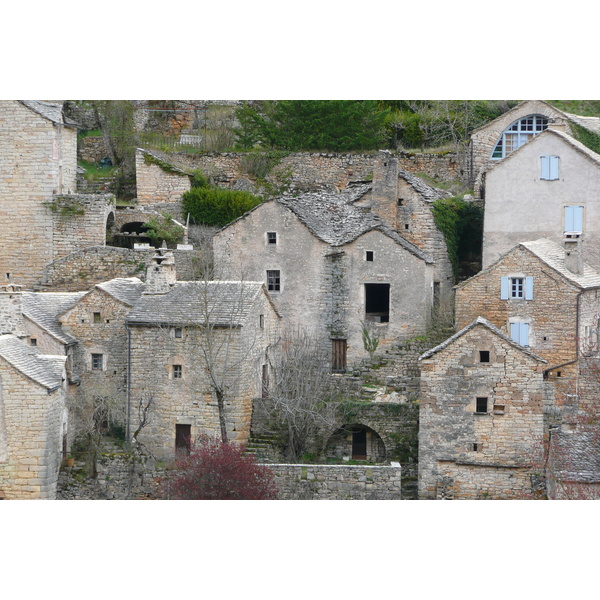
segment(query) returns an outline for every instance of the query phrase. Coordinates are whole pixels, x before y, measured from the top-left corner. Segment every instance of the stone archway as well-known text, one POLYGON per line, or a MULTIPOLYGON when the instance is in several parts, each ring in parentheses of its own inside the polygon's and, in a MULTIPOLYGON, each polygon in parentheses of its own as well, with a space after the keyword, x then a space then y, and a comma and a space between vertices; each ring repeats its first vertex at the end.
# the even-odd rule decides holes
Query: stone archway
POLYGON ((105 230, 106 242, 107 244, 111 241, 115 231, 115 213, 112 211, 110 211, 107 216, 106 221, 106 226, 105 230))
POLYGON ((376 431, 369 427, 361 423, 344 424, 332 433, 327 443, 325 453, 327 458, 334 458, 348 460, 364 460, 370 462, 385 462, 387 453, 384 441, 376 431))

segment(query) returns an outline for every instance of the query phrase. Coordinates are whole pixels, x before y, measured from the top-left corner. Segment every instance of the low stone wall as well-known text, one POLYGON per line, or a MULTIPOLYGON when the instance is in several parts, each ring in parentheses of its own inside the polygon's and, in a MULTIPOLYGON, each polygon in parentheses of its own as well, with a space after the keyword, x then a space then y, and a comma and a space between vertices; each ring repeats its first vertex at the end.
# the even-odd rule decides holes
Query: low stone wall
POLYGON ((91 163, 96 163, 98 162, 109 154, 104 138, 100 136, 87 136, 89 137, 82 138, 78 140, 77 155, 78 160, 82 160, 91 163))
MULTIPOLYGON (((145 280, 147 266, 155 252, 155 248, 140 250, 107 246, 91 246, 50 263, 46 266, 41 284, 35 287, 37 291, 45 291, 64 292, 85 290, 96 284, 118 277, 130 277, 135 276, 145 280)), ((173 250, 177 271, 178 281, 196 280, 200 262, 199 253, 195 250, 173 250)))
POLYGON ((402 471, 401 466, 323 465, 313 465, 280 464, 267 466, 274 472, 279 492, 279 499, 286 500, 398 500, 402 499, 401 485, 402 471))

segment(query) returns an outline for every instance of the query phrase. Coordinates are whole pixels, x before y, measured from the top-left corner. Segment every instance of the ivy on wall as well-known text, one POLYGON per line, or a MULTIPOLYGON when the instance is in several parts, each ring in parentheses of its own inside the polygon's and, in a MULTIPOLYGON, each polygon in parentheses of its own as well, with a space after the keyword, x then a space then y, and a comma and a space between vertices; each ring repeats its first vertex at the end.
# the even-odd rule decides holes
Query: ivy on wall
POLYGON ((574 122, 570 121, 569 123, 575 138, 577 140, 596 153, 600 154, 600 135, 574 122))

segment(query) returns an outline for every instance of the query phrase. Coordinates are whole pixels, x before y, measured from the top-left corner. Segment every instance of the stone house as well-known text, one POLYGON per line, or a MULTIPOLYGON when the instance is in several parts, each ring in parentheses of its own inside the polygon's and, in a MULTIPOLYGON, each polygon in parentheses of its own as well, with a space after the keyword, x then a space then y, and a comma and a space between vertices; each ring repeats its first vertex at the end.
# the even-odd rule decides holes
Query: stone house
POLYGON ((245 443, 249 439, 253 399, 263 393, 269 377, 268 352, 279 340, 279 317, 262 282, 250 281, 177 281, 172 254, 160 249, 148 271, 145 290, 126 318, 130 377, 127 397, 130 435, 154 455, 163 459, 171 458, 176 449, 185 449, 201 434, 220 435, 220 427, 217 390, 223 390, 227 431, 230 442, 245 443))
POLYGON ((542 132, 551 127, 557 128, 572 136, 573 132, 572 123, 596 132, 600 132, 600 118, 594 117, 585 117, 564 112, 543 101, 537 100, 528 100, 521 103, 489 122, 471 132, 469 146, 469 181, 475 185, 475 194, 477 198, 484 198, 482 174, 486 167, 509 156, 513 152, 542 132))
POLYGON ((522 242, 494 263, 476 275, 456 286, 456 327, 461 328, 480 316, 488 320, 514 340, 547 360, 546 376, 562 391, 554 400, 562 404, 561 396, 570 393, 569 388, 574 386, 579 373, 578 360, 581 354, 597 348, 597 335, 600 316, 600 273, 583 262, 580 240, 567 238, 563 247, 551 240, 541 239, 529 242, 522 242))
POLYGON ((0 220, 4 226, 0 239, 0 272, 2 280, 30 287, 40 280, 46 264, 78 248, 96 244, 104 245, 107 224, 114 215, 114 198, 110 195, 76 195, 77 158, 77 125, 63 116, 62 104, 37 101, 18 101, 2 100, 0 104, 0 220))
POLYGON ((68 418, 66 404, 66 387, 65 356, 45 355, 12 334, 1 334, 0 339, 0 499, 53 499, 56 495, 56 489, 62 454, 65 449, 68 418))
POLYGON ((533 492, 532 477, 541 466, 543 430, 543 370, 547 364, 545 360, 517 343, 487 320, 479 317, 441 344, 421 355, 421 393, 419 421, 419 498, 424 499, 475 499, 486 498, 505 499, 530 497, 533 492))
POLYGON ((596 269, 600 269, 600 212, 597 205, 597 199, 600 193, 600 156, 570 136, 560 131, 549 129, 485 172, 486 191, 483 242, 483 268, 487 267, 500 256, 519 242, 546 237, 562 243, 564 237, 582 237, 585 248, 586 261, 596 269))
POLYGON ((333 370, 344 371, 347 364, 367 356, 362 339, 363 323, 380 339, 382 346, 399 338, 408 338, 424 332, 430 322, 434 291, 434 262, 430 256, 405 239, 375 215, 352 204, 368 190, 368 186, 360 186, 348 192, 339 194, 318 193, 279 198, 262 204, 219 231, 213 238, 215 265, 220 277, 264 281, 282 320, 282 326, 290 336, 298 328, 315 337, 324 347, 331 348, 333 370))

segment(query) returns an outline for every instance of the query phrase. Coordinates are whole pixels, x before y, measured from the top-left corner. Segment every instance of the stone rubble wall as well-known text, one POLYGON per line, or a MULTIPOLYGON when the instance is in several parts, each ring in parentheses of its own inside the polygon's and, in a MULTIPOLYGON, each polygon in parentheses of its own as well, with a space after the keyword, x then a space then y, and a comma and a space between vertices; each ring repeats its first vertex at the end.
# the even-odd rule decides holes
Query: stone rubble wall
MULTIPOLYGON (((85 290, 96 284, 118 277, 128 277, 137 276, 144 281, 147 268, 156 249, 152 247, 142 250, 105 246, 91 246, 48 264, 44 270, 44 275, 42 281, 37 287, 37 291, 50 291, 60 292, 85 290)), ((199 252, 192 250, 173 250, 179 281, 197 280, 198 269, 201 262, 199 252)))
POLYGON ((401 466, 325 465, 308 464, 304 465, 286 464, 268 465, 274 473, 279 491, 279 500, 402 500, 401 486, 402 472, 401 466))
MULTIPOLYGON (((136 157, 136 172, 137 196, 139 204, 151 204, 159 202, 179 203, 182 193, 190 189, 190 178, 185 173, 198 169, 213 180, 216 185, 232 189, 252 187, 256 182, 256 177, 250 173, 254 154, 246 153, 211 153, 199 154, 171 153, 169 159, 173 165, 184 172, 167 172, 156 164, 146 164, 143 152, 138 150, 136 157)), ((274 164, 266 180, 277 185, 285 182, 293 189, 307 191, 322 189, 333 191, 346 189, 351 181, 372 180, 377 153, 357 154, 344 154, 303 152, 287 154, 274 164)), ((398 167, 416 174, 423 173, 429 176, 444 181, 457 179, 461 176, 459 162, 454 154, 429 154, 397 152, 398 167)))
POLYGON ((89 137, 82 138, 78 140, 77 157, 80 160, 91 163, 98 163, 100 160, 109 155, 104 138, 101 136, 87 136, 89 137))

